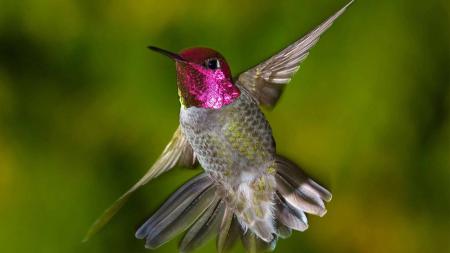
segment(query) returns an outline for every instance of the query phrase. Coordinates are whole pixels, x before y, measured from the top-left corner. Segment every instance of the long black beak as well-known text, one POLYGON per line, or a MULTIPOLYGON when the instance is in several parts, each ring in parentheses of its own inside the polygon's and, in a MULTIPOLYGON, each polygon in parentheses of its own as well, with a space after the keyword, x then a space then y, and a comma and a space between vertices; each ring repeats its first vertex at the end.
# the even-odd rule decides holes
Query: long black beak
POLYGON ((153 51, 157 52, 166 56, 176 61, 179 61, 186 62, 186 60, 178 54, 172 52, 156 47, 152 46, 148 46, 149 49, 153 51))

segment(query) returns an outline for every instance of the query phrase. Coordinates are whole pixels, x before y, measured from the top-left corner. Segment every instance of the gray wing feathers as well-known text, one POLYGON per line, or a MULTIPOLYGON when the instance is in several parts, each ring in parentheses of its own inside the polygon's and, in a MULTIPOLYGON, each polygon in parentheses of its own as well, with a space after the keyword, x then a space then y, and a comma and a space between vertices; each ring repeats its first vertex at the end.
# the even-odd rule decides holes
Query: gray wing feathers
POLYGON ((316 44, 320 37, 347 8, 353 1, 353 0, 346 5, 316 28, 305 36, 295 42, 277 54, 258 65, 241 74, 238 78, 238 84, 248 90, 257 101, 262 105, 269 107, 274 107, 280 96, 284 85, 290 81, 292 77, 298 70, 302 61, 305 60, 309 53, 309 50, 316 44))
POLYGON ((93 224, 88 231, 83 241, 87 241, 105 225, 111 220, 111 219, 126 202, 133 193, 152 179, 169 170, 176 166, 177 164, 181 166, 190 167, 195 165, 196 159, 195 155, 190 145, 182 132, 180 127, 178 127, 171 140, 158 159, 142 178, 118 199, 107 209, 104 212, 93 224))

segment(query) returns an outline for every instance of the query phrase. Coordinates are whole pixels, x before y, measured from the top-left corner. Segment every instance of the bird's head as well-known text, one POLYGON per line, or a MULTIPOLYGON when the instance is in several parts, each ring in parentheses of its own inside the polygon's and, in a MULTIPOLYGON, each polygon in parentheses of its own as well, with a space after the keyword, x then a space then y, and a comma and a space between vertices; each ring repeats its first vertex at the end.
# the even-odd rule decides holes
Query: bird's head
POLYGON ((233 102, 240 95, 240 91, 237 86, 233 83, 230 69, 226 61, 222 55, 213 49, 196 47, 183 50, 178 54, 154 47, 149 47, 150 49, 163 54, 176 61, 177 82, 181 103, 186 107, 194 106, 203 108, 218 109, 233 102))

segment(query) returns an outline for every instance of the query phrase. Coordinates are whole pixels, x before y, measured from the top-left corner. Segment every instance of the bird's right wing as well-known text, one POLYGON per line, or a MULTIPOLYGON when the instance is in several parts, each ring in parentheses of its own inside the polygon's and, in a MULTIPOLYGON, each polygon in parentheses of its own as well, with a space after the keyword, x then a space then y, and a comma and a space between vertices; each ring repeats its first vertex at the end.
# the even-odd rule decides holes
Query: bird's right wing
POLYGON ((118 199, 107 209, 104 212, 93 224, 88 231, 83 241, 87 241, 105 225, 111 220, 111 219, 126 202, 130 198, 131 194, 154 178, 178 165, 185 167, 193 167, 196 162, 196 158, 192 148, 182 132, 180 127, 178 127, 171 140, 158 159, 142 178, 118 199))
POLYGON ((326 20, 312 31, 278 53, 268 59, 239 75, 237 81, 239 85, 249 91, 252 96, 259 104, 269 108, 273 108, 281 95, 283 89, 300 67, 300 65, 307 57, 311 48, 316 44, 320 37, 347 8, 354 1, 352 0, 350 2, 333 15, 326 20))

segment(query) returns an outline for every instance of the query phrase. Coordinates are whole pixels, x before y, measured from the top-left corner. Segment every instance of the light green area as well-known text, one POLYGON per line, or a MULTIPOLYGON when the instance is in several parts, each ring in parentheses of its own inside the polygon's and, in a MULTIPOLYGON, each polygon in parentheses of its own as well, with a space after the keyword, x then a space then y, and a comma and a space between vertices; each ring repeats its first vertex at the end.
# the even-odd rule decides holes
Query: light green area
MULTIPOLYGON (((213 47, 228 58, 233 73, 238 73, 262 60, 307 32, 344 5, 345 1, 320 0, 256 1, 90 1, 0 0, 0 253, 40 252, 44 253, 107 252, 175 252, 177 242, 173 241, 157 250, 146 251, 143 242, 134 238, 134 231, 174 190, 199 171, 177 169, 160 177, 138 192, 105 229, 88 243, 80 243, 87 229, 101 212, 143 175, 162 150, 177 127, 179 105, 173 62, 146 49, 149 44, 175 51, 197 45, 213 47)), ((357 0, 321 39, 290 84, 274 111, 266 113, 272 125, 279 152, 294 160, 331 189, 334 197, 324 218, 311 217, 309 229, 304 233, 295 232, 290 239, 278 241, 277 252, 345 252, 372 253, 450 252, 450 123, 449 119, 450 99, 450 2, 446 0, 357 0)), ((197 252, 214 252, 214 241, 197 252)), ((243 252, 239 245, 235 252, 243 252)))

